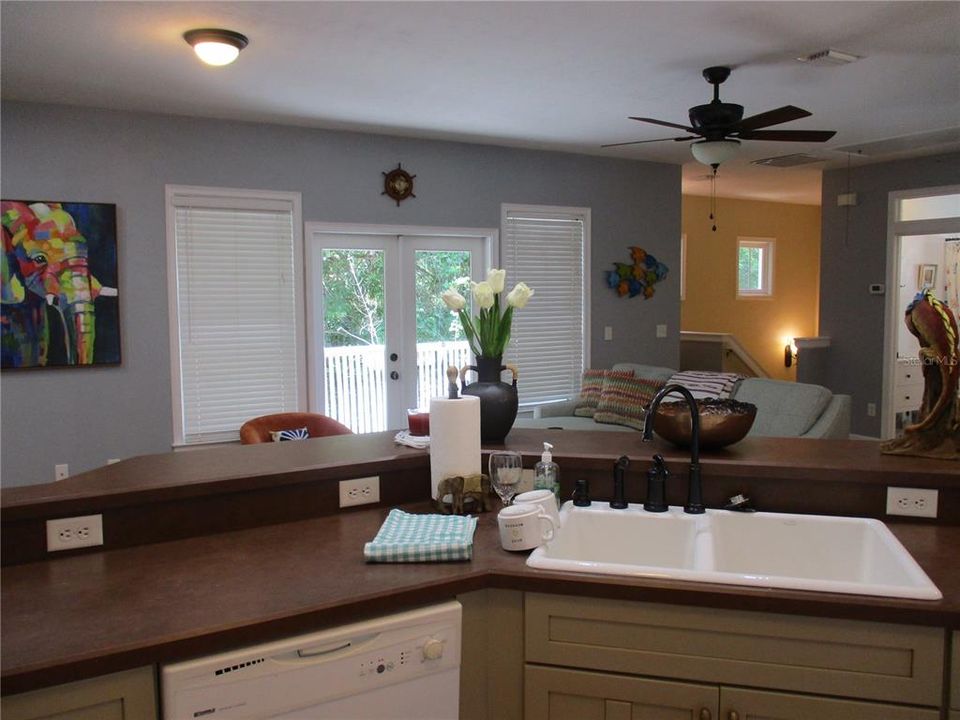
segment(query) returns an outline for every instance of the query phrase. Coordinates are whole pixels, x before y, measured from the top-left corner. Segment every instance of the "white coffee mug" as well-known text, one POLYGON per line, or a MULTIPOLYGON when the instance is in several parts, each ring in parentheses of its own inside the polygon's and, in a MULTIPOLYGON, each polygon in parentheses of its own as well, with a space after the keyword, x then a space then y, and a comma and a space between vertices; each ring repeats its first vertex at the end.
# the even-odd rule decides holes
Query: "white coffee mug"
POLYGON ((532 549, 553 538, 556 527, 552 519, 535 504, 522 504, 509 506, 502 509, 498 516, 498 523, 502 547, 507 550, 514 551, 519 551, 532 549))
POLYGON ((527 504, 539 506, 542 511, 550 517, 556 527, 560 527, 561 523, 558 505, 556 497, 552 491, 547 489, 539 489, 522 493, 514 497, 513 502, 514 505, 523 504, 527 504))

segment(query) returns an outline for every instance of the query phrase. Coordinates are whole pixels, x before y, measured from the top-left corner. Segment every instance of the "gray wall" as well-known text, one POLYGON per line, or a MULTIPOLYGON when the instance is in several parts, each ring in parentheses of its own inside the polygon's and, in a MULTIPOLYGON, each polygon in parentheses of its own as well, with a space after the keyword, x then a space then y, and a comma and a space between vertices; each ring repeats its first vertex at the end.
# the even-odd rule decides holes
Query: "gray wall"
POLYGON ((601 368, 624 360, 676 367, 678 357, 679 297, 680 167, 586 156, 289 127, 12 102, 2 104, 3 198, 112 202, 118 207, 119 277, 123 363, 121 367, 5 371, 2 376, 2 485, 9 486, 52 481, 55 463, 69 463, 72 475, 104 464, 108 458, 169 451, 172 435, 165 244, 164 187, 167 183, 297 191, 303 194, 303 220, 450 226, 498 227, 501 202, 591 207, 592 213, 592 366, 601 368), (628 245, 642 245, 674 270, 652 299, 621 300, 604 284, 603 271, 626 256, 628 245), (397 206, 381 194, 382 172, 400 163, 416 176, 416 197, 397 206), (667 323, 670 336, 656 340, 655 324, 667 323), (613 326, 614 341, 602 341, 604 325, 613 326))
POLYGON ((852 394, 852 433, 878 437, 881 431, 879 409, 881 402, 885 296, 868 294, 868 284, 887 282, 886 249, 888 226, 888 194, 893 191, 949 185, 960 182, 960 154, 955 153, 858 167, 850 171, 849 190, 858 194, 858 205, 849 209, 837 207, 836 195, 847 191, 847 170, 841 169, 824 172, 822 187, 822 226, 820 312, 820 335, 831 337, 830 360, 826 383, 833 391, 852 394), (878 416, 868 418, 865 407, 871 402, 877 403, 878 416))

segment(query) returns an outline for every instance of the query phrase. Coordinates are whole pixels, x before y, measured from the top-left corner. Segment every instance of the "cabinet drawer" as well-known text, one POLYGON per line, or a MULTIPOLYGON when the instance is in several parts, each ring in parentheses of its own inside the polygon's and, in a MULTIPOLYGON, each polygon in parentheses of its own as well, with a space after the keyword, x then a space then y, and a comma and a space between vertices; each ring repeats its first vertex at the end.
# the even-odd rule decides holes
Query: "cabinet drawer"
POLYGON ((945 631, 941 629, 866 622, 610 600, 579 598, 529 593, 526 597, 525 617, 526 661, 724 684, 742 685, 939 707, 942 699, 945 631))
POLYGON ((659 720, 712 720, 716 718, 720 690, 715 686, 637 678, 619 675, 526 665, 524 682, 525 692, 524 720, 630 720, 634 718, 655 718, 659 720))
POLYGON ((724 720, 807 720, 813 719, 822 720, 940 720, 940 711, 932 709, 914 708, 867 702, 814 697, 772 692, 724 688, 721 691, 720 717, 724 720))
MULTIPOLYGON (((952 647, 950 707, 960 712, 960 632, 953 632, 952 647)), ((956 717, 951 717, 951 720, 960 720, 960 716, 956 717)))
POLYGON ((923 387, 923 369, 916 359, 906 361, 901 360, 897 362, 895 382, 897 386, 913 384, 917 384, 923 387))
POLYGON ((922 404, 923 396, 923 385, 913 388, 904 389, 897 388, 894 395, 894 411, 898 413, 918 410, 922 404))

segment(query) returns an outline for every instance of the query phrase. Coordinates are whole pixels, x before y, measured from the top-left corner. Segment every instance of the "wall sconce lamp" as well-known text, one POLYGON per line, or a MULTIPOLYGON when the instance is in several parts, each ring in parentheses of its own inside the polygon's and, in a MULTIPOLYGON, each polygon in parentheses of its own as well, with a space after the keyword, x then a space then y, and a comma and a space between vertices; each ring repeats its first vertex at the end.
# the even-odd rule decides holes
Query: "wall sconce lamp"
POLYGON ((790 368, 798 359, 798 351, 795 345, 788 343, 784 347, 784 364, 786 368, 790 368))
POLYGON ((183 36, 186 42, 192 46, 196 54, 204 63, 215 66, 223 66, 232 63, 238 56, 241 50, 245 48, 249 42, 247 37, 237 32, 221 29, 205 28, 186 31, 183 36))

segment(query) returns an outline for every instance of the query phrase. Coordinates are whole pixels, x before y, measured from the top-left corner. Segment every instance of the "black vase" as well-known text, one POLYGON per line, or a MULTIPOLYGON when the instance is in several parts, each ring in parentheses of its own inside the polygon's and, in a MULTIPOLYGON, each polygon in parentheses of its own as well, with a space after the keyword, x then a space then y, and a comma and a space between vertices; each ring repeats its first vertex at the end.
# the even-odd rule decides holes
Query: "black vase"
POLYGON ((481 432, 481 440, 485 442, 501 443, 510 431, 515 420, 518 411, 517 372, 516 367, 501 365, 502 357, 491 358, 477 357, 477 365, 466 366, 461 371, 461 378, 463 382, 462 394, 477 396, 480 400, 481 432), (508 369, 512 371, 513 377, 512 385, 500 381, 501 372, 508 369), (470 385, 466 384, 465 376, 468 369, 477 372, 478 380, 470 385))

